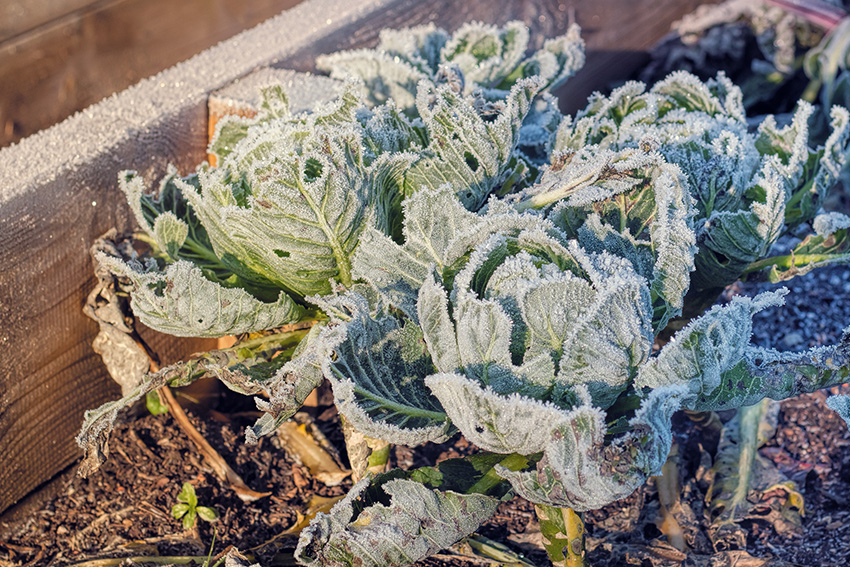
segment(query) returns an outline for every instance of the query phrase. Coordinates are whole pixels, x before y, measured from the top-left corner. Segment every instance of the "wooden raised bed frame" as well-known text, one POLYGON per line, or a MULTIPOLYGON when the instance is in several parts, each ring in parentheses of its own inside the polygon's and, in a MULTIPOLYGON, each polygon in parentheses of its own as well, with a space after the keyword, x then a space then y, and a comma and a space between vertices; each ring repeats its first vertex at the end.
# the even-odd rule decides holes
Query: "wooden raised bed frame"
MULTIPOLYGON (((153 183, 171 162, 186 174, 206 157, 208 96, 257 68, 267 66, 309 71, 317 54, 375 44, 380 29, 433 22, 451 31, 470 19, 499 24, 515 19, 525 20, 539 40, 563 32, 572 16, 582 27, 588 50, 587 66, 560 93, 565 112, 581 107, 591 91, 608 88, 609 81, 626 76, 646 59, 644 51, 667 32, 671 22, 694 9, 699 0, 559 0, 467 0, 459 3, 452 0, 309 0, 264 23, 93 106, 55 126, 0 151, 0 421, 0 513, 72 465, 80 455, 74 441, 85 410, 117 397, 119 391, 90 345, 98 329, 80 310, 94 282, 88 250, 93 240, 114 226, 125 231, 132 227, 131 215, 116 182, 118 171, 133 168, 153 183)), ((151 332, 146 336, 167 362, 210 346, 209 341, 177 340, 151 332)))

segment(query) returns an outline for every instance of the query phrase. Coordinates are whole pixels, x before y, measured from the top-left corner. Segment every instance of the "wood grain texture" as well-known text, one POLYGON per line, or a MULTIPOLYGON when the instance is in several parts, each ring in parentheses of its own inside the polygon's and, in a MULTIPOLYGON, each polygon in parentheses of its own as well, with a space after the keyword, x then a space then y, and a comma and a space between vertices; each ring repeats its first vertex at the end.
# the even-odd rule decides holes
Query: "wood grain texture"
MULTIPOLYGON (((4 0, 0 5, 0 42, 5 42, 12 38, 20 36, 37 28, 58 20, 83 8, 92 6, 96 4, 104 4, 104 0, 4 0)), ((122 0, 110 0, 114 3, 122 0)))
MULTIPOLYGON (((433 21, 450 30, 471 19, 497 23, 519 18, 530 24, 539 40, 565 30, 571 9, 584 28, 589 47, 589 67, 565 85, 569 92, 605 88, 609 79, 632 71, 622 54, 635 54, 665 32, 669 23, 696 4, 696 0, 636 0, 628 4, 611 0, 553 1, 470 0, 466 1, 369 0, 355 6, 346 0, 309 0, 270 24, 221 45, 13 147, 0 150, 0 344, 4 349, 0 364, 0 512, 71 463, 79 455, 73 441, 84 410, 116 396, 117 390, 89 346, 97 327, 79 312, 92 283, 89 249, 92 240, 110 228, 129 229, 130 216, 115 183, 117 172, 126 168, 137 169, 149 180, 156 179, 170 161, 185 173, 205 158, 207 95, 257 67, 270 64, 309 71, 317 53, 375 44, 380 29, 433 21), (227 61, 227 65, 210 69, 211 61, 227 61)), ((152 339, 159 349, 171 348, 177 358, 203 346, 162 337, 152 339)), ((188 28, 183 17, 179 29, 188 28)))
POLYGON ((0 23, 4 12, 20 14, 18 25, 44 24, 4 41, 0 26, 0 147, 47 127, 115 92, 188 58, 225 39, 297 4, 301 0, 179 0, 113 0, 96 2, 77 0, 14 0, 0 11, 0 23), (58 17, 51 19, 48 11, 52 9, 58 17))

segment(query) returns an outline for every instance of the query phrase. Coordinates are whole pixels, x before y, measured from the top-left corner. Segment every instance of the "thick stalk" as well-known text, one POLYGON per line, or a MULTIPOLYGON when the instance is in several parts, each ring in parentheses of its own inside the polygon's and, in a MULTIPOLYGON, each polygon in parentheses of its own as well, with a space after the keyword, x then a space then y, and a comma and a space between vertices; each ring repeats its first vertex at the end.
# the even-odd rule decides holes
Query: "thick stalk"
POLYGON ((586 567, 584 537, 584 521, 580 514, 569 508, 559 508, 536 503, 535 508, 544 540, 544 546, 552 563, 556 567, 586 567))
POLYGON ((390 444, 382 440, 369 437, 354 428, 344 416, 340 416, 348 456, 352 473, 352 481, 357 482, 369 473, 374 474, 379 474, 386 471, 390 452, 390 444))

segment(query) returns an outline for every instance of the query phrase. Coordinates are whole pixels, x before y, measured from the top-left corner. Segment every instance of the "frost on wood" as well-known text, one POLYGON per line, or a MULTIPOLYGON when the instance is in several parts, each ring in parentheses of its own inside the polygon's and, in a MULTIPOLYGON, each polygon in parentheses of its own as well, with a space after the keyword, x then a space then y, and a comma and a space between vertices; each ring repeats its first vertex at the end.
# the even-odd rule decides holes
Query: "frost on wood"
POLYGON ((585 145, 594 144, 614 150, 655 146, 667 160, 681 168, 696 206, 694 222, 698 247, 692 286, 698 290, 722 287, 732 282, 768 253, 773 243, 786 231, 814 218, 830 185, 834 183, 845 159, 850 130, 848 111, 837 107, 832 109, 832 133, 822 149, 809 147, 808 120, 812 107, 801 101, 790 125, 780 129, 772 117, 765 118, 755 135, 749 132, 739 90, 723 74, 705 83, 684 72, 676 72, 647 91, 645 85, 631 81, 608 96, 595 95, 574 120, 565 120, 558 131, 555 151, 580 151, 585 145))
POLYGON ((298 560, 307 566, 338 567, 388 567, 408 565, 450 546, 463 537, 468 535, 494 513, 500 501, 496 498, 479 494, 465 494, 431 489, 416 481, 403 479, 389 480, 376 489, 385 493, 384 503, 377 502, 363 509, 358 501, 369 487, 370 480, 364 479, 355 485, 344 499, 337 503, 328 514, 319 514, 301 534, 295 555, 298 560))
POLYGON ((363 81, 369 102, 376 105, 391 99, 403 109, 413 108, 418 86, 422 80, 437 84, 450 78, 441 72, 449 67, 461 72, 458 84, 467 95, 478 89, 497 92, 492 96, 500 96, 522 78, 536 76, 541 78, 544 88, 551 89, 562 83, 584 65, 584 44, 580 37, 578 26, 572 25, 565 35, 547 40, 541 49, 528 56, 529 30, 522 22, 512 21, 501 28, 480 23, 465 24, 451 35, 431 24, 397 30, 382 30, 377 48, 340 52, 317 57, 317 68, 330 72, 334 78, 356 77, 363 81))

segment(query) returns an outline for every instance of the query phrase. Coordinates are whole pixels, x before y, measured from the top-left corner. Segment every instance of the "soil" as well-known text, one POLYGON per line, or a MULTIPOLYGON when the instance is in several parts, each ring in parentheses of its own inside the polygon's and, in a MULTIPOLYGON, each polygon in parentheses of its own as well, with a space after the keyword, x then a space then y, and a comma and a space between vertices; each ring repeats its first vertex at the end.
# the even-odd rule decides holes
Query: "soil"
MULTIPOLYGON (((254 421, 249 399, 230 396, 218 411, 189 413, 194 425, 253 490, 272 493, 254 502, 244 502, 205 465, 199 453, 169 414, 155 416, 144 413, 117 426, 111 440, 109 461, 89 480, 70 475, 59 483, 58 494, 41 508, 13 521, 0 519, 0 566, 63 566, 99 558, 154 556, 198 557, 197 564, 234 546, 254 556, 262 565, 291 564, 296 537, 281 534, 295 523, 316 495, 328 498, 345 494, 351 482, 331 488, 312 478, 308 469, 293 460, 275 437, 263 438, 255 447, 244 444, 243 429, 254 421), (184 481, 195 486, 199 505, 213 507, 221 517, 213 524, 201 521, 189 531, 170 512, 184 481)), ((780 488, 748 494, 752 507, 737 523, 726 526, 721 537, 712 529, 706 500, 711 464, 717 441, 684 415, 677 415, 674 428, 679 454, 680 498, 672 513, 681 526, 688 549, 681 551, 670 545, 661 527, 659 493, 654 479, 625 500, 586 514, 588 559, 594 567, 634 566, 647 567, 700 566, 778 567, 791 565, 827 567, 850 566, 850 431, 840 418, 823 404, 828 394, 820 392, 782 402, 775 435, 758 451, 763 464, 793 484, 804 501, 802 518, 790 504, 791 491, 780 488)), ((834 342, 850 319, 850 302, 842 300, 850 289, 850 270, 835 266, 792 280, 786 307, 758 315, 753 341, 787 350, 834 342)), ((532 505, 516 497, 502 504, 495 516, 478 530, 480 535, 503 544, 533 565, 549 566, 532 505)), ((404 468, 426 465, 470 452, 471 446, 460 436, 442 445, 429 444, 415 449, 395 447, 390 463, 404 468)), ((481 566, 491 563, 460 545, 418 564, 431 567, 481 566)), ((325 394, 313 412, 316 425, 338 447, 342 443, 336 411, 325 394)), ((748 283, 735 285, 724 294, 743 293, 749 295, 778 286, 748 283)), ((119 564, 106 560, 89 566, 119 564)), ((720 416, 728 420, 734 412, 720 416)))

